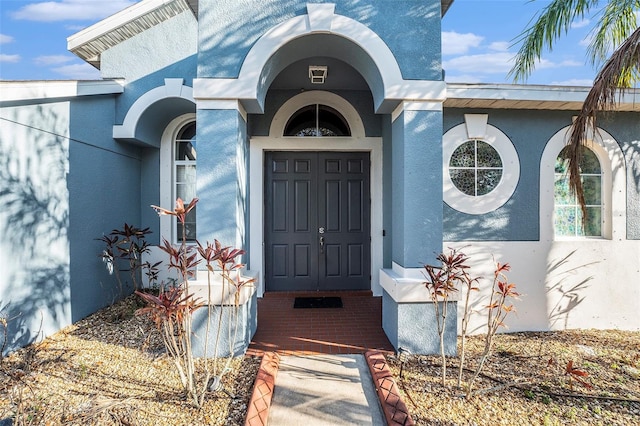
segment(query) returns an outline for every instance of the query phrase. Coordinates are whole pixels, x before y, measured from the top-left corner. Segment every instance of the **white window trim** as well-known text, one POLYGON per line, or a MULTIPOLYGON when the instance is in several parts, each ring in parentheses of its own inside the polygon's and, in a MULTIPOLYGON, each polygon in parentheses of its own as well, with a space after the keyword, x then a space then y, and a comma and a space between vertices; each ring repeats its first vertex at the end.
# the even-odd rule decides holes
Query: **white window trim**
MULTIPOLYGON (((281 106, 275 115, 270 126, 269 138, 283 138, 284 131, 287 123, 291 116, 300 109, 306 106, 319 104, 328 106, 333 108, 341 114, 347 122, 351 131, 351 136, 343 136, 338 138, 365 138, 365 132, 364 125, 360 116, 357 111, 348 101, 336 94, 330 92, 320 91, 308 91, 295 96, 290 99, 281 106)), ((309 137, 286 136, 286 138, 302 138, 309 139, 309 137)))
POLYGON ((498 129, 487 123, 489 116, 482 114, 465 114, 465 123, 454 127, 443 135, 443 200, 454 209, 469 214, 480 215, 496 210, 506 203, 512 196, 518 183, 520 175, 520 167, 519 158, 515 148, 507 136, 498 129), (464 193, 457 188, 452 181, 449 172, 449 164, 452 155, 457 148, 469 140, 478 140, 489 144, 497 151, 501 158, 503 170, 502 177, 496 188, 487 194, 479 196, 471 196, 464 193))
POLYGON ((542 155, 540 166, 540 241, 569 240, 599 240, 622 240, 626 238, 626 179, 624 157, 619 145, 612 136, 602 129, 597 130, 594 140, 589 140, 587 145, 596 155, 600 162, 602 174, 602 233, 601 237, 585 236, 556 236, 554 230, 554 201, 555 163, 558 155, 566 145, 571 127, 567 126, 553 135, 547 143, 542 155))
MULTIPOLYGON (((171 121, 164 131, 161 139, 160 158, 160 206, 164 208, 172 210, 175 206, 176 198, 174 180, 175 180, 173 159, 175 154, 175 141, 179 131, 189 122, 195 121, 196 117, 196 113, 189 113, 178 117, 171 121)), ((160 239, 165 238, 173 243, 177 243, 175 221, 172 216, 164 215, 160 217, 160 239)), ((184 200, 188 202, 191 200, 184 200)))

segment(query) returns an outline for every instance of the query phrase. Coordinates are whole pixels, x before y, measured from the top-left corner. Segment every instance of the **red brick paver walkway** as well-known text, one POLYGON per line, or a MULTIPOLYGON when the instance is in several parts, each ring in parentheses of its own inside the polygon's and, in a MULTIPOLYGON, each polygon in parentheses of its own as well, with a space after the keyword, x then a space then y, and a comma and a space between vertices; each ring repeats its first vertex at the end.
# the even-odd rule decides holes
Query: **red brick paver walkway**
MULTIPOLYGON (((382 303, 380 297, 373 297, 370 291, 362 292, 296 292, 266 293, 263 298, 258 299, 258 328, 247 351, 246 356, 264 356, 254 386, 253 394, 249 402, 245 426, 267 426, 272 395, 274 391, 280 355, 349 354, 365 354, 371 369, 373 364, 384 367, 380 362, 383 353, 392 353, 394 349, 382 329, 382 303), (343 303, 343 308, 328 308, 294 309, 295 297, 317 297, 340 296, 343 303)), ((397 409, 397 404, 389 404, 389 400, 396 398, 395 385, 381 393, 379 376, 374 381, 379 398, 383 398, 381 405, 386 418, 395 420, 402 411, 397 409)), ((390 384, 387 379, 383 385, 390 384)))
POLYGON ((350 354, 365 353, 369 350, 374 349, 385 352, 393 352, 393 348, 382 329, 382 303, 380 297, 373 297, 370 291, 361 292, 290 292, 266 293, 258 302, 258 328, 246 354, 260 356, 266 352, 275 352, 281 355, 342 354, 350 354), (327 308, 293 309, 294 301, 297 296, 323 297, 338 296, 342 298, 343 308, 327 308))

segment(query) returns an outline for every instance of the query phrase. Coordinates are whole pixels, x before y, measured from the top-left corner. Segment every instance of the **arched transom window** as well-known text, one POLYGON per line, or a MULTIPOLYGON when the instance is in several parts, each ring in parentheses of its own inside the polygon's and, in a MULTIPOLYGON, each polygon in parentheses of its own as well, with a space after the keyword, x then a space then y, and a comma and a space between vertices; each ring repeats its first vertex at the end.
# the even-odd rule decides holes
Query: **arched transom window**
POLYGON ((335 109, 329 106, 320 104, 315 104, 302 107, 291 116, 285 125, 284 136, 303 137, 322 137, 351 136, 351 132, 347 120, 335 109))

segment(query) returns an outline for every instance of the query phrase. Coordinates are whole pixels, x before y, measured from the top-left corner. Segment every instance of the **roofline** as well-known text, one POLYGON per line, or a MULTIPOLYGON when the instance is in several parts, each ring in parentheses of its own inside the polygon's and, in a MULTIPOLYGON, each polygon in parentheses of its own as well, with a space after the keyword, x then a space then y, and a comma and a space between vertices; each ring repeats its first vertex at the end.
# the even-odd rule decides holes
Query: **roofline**
POLYGON ((178 14, 188 10, 195 15, 193 0, 143 0, 94 24, 67 38, 67 49, 99 69, 100 65, 100 54, 106 50, 131 37, 145 30, 178 14))
MULTIPOLYGON (((557 86, 535 85, 495 84, 481 84, 447 83, 447 94, 444 103, 445 108, 459 108, 516 109, 576 110, 580 110, 591 88, 586 86, 557 86)), ((616 111, 629 111, 640 112, 640 89, 627 89, 624 94, 616 99, 616 111)))
MULTIPOLYGON (((67 49, 100 70, 100 56, 102 52, 135 35, 188 9, 198 19, 199 0, 143 0, 72 35, 67 38, 67 49)), ((441 0, 441 18, 449 9, 455 0, 441 0)))
POLYGON ((52 100, 86 96, 105 95, 110 95, 123 93, 123 81, 119 80, 65 81, 51 80, 53 81, 0 81, 0 92, 2 92, 2 97, 0 101, 0 106, 7 106, 19 102, 29 102, 43 100, 52 100))
POLYGON ((450 8, 454 1, 455 0, 441 0, 441 17, 444 17, 447 12, 450 8))

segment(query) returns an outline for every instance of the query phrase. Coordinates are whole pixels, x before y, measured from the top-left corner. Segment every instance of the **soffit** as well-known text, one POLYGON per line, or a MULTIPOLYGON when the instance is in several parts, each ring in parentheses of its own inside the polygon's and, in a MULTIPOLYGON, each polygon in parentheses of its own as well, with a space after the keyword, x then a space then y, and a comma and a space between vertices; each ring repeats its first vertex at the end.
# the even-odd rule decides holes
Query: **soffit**
MULTIPOLYGON (((447 92, 444 108, 504 109, 563 110, 580 110, 591 87, 556 86, 526 85, 475 84, 452 83, 447 85, 447 92)), ((640 89, 629 90, 623 97, 617 99, 616 111, 625 111, 640 112, 640 89)))
MULTIPOLYGON (((143 0, 89 27, 82 31, 71 36, 67 40, 67 49, 98 69, 100 68, 100 54, 110 48, 142 32, 189 9, 197 19, 199 0, 143 0)), ((446 13, 454 0, 441 0, 442 16, 446 13)))
POLYGON ((455 0, 441 0, 441 16, 443 17, 451 6, 454 1, 455 0))
POLYGON ((192 12, 197 18, 197 0, 143 0, 89 27, 82 31, 71 36, 67 40, 68 50, 99 69, 100 65, 100 54, 106 50, 171 18, 188 10, 192 12))

